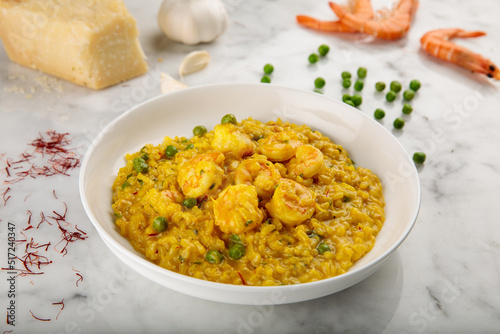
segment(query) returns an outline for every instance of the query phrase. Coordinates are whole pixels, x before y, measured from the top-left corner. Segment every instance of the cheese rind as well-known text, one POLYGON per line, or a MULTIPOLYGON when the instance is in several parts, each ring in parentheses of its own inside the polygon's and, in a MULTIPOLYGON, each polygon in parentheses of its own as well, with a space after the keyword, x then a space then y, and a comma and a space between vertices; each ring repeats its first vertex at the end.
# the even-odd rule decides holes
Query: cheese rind
POLYGON ((0 0, 0 35, 9 58, 18 63, 94 89, 102 89, 143 74, 147 72, 147 65, 138 37, 138 32, 135 20, 128 11, 122 0, 0 0))

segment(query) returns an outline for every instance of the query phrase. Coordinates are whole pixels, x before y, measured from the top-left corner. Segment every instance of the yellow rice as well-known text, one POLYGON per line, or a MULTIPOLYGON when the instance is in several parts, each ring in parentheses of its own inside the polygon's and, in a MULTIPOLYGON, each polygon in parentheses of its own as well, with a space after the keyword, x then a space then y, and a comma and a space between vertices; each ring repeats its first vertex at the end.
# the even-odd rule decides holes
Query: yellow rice
POLYGON ((240 157, 236 154, 225 153, 223 166, 224 174, 221 186, 208 196, 200 196, 197 200, 198 205, 190 208, 181 205, 185 198, 178 182, 178 173, 184 162, 198 155, 213 151, 214 131, 210 131, 202 136, 166 138, 160 145, 147 144, 138 152, 126 155, 127 164, 120 169, 113 185, 113 208, 116 219, 116 225, 136 250, 158 265, 172 271, 197 278, 221 283, 260 286, 283 285, 311 282, 345 273, 354 263, 372 249, 384 221, 384 201, 381 183, 376 175, 369 170, 355 165, 345 150, 317 131, 313 131, 307 126, 287 123, 277 120, 265 124, 253 119, 247 119, 237 124, 239 130, 250 138, 255 148, 250 154, 240 157), (324 165, 319 172, 309 179, 289 171, 292 160, 271 162, 279 173, 281 180, 287 178, 307 187, 315 194, 314 215, 296 226, 290 226, 271 216, 266 207, 269 199, 259 199, 258 205, 265 218, 254 229, 237 234, 245 248, 245 254, 237 261, 228 255, 231 233, 223 233, 216 223, 214 213, 214 203, 221 192, 234 183, 234 171, 241 162, 259 153, 260 146, 271 134, 284 131, 294 131, 302 143, 316 147, 324 155, 324 165), (133 159, 147 155, 148 172, 138 173, 133 166, 133 159), (153 220, 160 215, 168 220, 168 228, 159 234, 153 227, 153 220), (222 256, 221 263, 210 263, 205 257, 210 250, 217 250, 222 256), (166 157, 165 150, 171 144, 179 150, 173 158, 166 157), (319 252, 319 244, 328 245, 328 251, 319 252), (166 193, 175 195, 169 199, 165 197, 166 193))

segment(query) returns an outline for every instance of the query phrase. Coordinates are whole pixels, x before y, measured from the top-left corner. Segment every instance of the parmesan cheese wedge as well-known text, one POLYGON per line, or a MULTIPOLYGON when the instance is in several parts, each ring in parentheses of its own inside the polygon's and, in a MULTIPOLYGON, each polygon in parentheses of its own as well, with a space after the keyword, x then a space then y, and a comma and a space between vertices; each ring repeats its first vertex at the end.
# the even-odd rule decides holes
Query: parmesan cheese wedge
POLYGON ((122 0, 0 0, 0 35, 9 58, 13 61, 25 66, 48 73, 86 87, 101 89, 124 81, 143 74, 147 72, 147 65, 138 37, 138 32, 135 20, 128 11, 122 0))

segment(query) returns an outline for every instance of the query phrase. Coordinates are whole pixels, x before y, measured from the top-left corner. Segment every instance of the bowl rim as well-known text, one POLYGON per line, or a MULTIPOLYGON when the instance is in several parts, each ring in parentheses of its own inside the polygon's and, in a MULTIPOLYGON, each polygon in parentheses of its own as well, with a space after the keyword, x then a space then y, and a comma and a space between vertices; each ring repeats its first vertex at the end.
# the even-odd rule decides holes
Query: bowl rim
MULTIPOLYGON (((403 243, 415 225, 420 211, 422 195, 420 181, 416 167, 412 163, 412 170, 415 174, 415 189, 416 193, 414 207, 409 222, 399 238, 388 248, 371 262, 359 268, 351 269, 342 274, 316 281, 297 284, 274 286, 255 286, 230 284, 210 281, 196 278, 168 270, 126 249, 107 233, 90 208, 85 192, 85 175, 88 163, 91 157, 104 135, 118 123, 126 117, 154 101, 176 95, 187 94, 194 94, 198 91, 210 89, 221 89, 236 86, 253 88, 266 86, 271 89, 282 90, 315 96, 319 99, 327 99, 339 103, 344 103, 334 98, 305 90, 281 85, 256 83, 248 83, 239 82, 235 83, 221 83, 200 85, 171 92, 167 94, 162 94, 146 100, 127 110, 108 123, 92 141, 87 150, 82 161, 79 176, 79 191, 82 204, 89 219, 101 238, 106 240, 105 244, 112 247, 121 254, 130 257, 157 273, 171 278, 185 281, 200 286, 211 287, 228 291, 246 292, 272 290, 278 289, 285 291, 301 289, 311 289, 318 286, 329 285, 333 282, 347 280, 356 275, 360 272, 381 264, 403 243)), ((392 133, 379 123, 375 121, 356 108, 346 105, 371 122, 375 122, 389 135, 393 137, 396 144, 409 158, 408 152, 392 133)))

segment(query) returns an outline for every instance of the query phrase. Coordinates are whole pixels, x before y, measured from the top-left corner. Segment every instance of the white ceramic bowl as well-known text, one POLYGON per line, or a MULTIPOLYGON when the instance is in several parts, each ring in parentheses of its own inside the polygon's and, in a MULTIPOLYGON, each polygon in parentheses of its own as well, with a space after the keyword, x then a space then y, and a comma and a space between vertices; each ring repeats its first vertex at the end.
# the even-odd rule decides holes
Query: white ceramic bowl
POLYGON ((345 104, 316 93, 265 84, 220 84, 186 89, 158 97, 141 104, 125 113, 109 124, 91 145, 82 163, 80 178, 80 195, 87 214, 105 243, 119 259, 142 275, 166 287, 189 295, 220 302, 239 304, 282 304, 308 300, 331 294, 351 286, 374 273, 404 240, 416 221, 420 204, 420 186, 416 168, 407 153, 391 133, 379 124, 356 109, 345 104), (266 122, 278 118, 298 124, 306 124, 328 136, 347 150, 357 165, 371 169, 379 176, 383 184, 386 203, 386 221, 371 252, 361 259, 345 274, 315 282, 297 285, 270 287, 239 286, 205 281, 182 275, 159 267, 134 250, 127 240, 121 236, 114 224, 111 187, 119 168, 125 164, 124 154, 131 152, 136 152, 146 143, 160 143, 164 136, 191 136, 193 127, 197 125, 204 125, 211 130, 219 121, 226 113, 234 113, 239 121, 249 117, 266 122))

